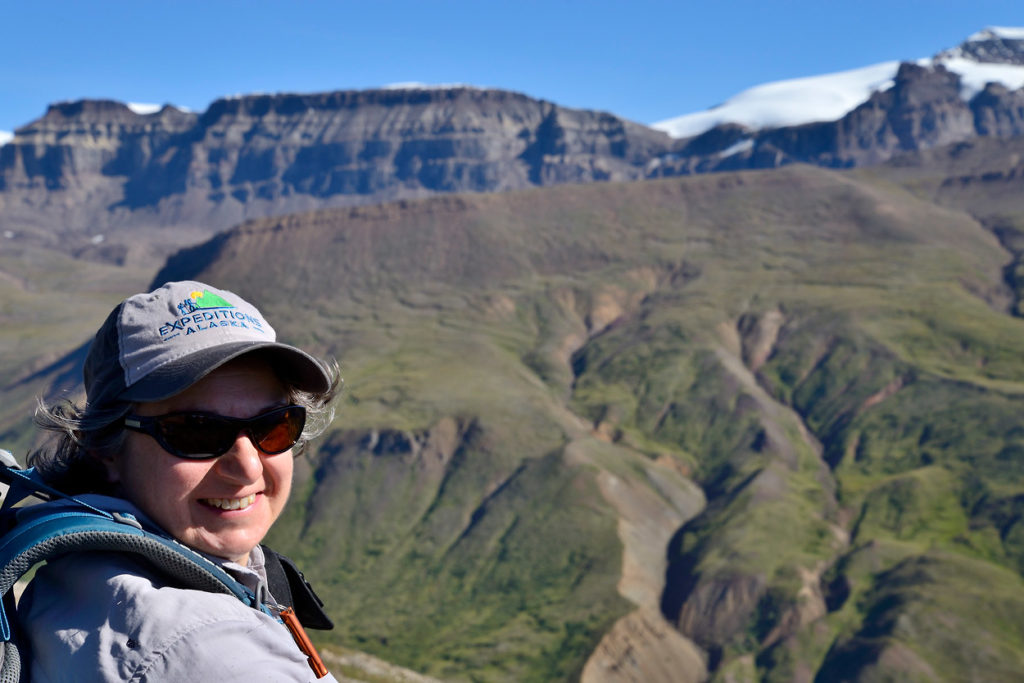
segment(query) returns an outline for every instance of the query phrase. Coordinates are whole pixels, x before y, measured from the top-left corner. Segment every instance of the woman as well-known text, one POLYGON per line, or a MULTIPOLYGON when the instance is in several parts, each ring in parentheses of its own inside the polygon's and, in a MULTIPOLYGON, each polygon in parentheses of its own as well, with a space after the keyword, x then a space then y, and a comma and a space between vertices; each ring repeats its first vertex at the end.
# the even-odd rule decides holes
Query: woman
MULTIPOLYGON (((34 453, 29 460, 50 484, 108 510, 130 512, 215 562, 271 605, 294 602, 304 624, 322 627, 331 625, 293 564, 259 545, 286 503, 292 483, 293 453, 322 431, 333 416, 332 403, 339 386, 337 368, 281 342, 256 308, 236 295, 198 282, 177 282, 124 300, 108 317, 91 345, 84 367, 86 405, 41 406, 37 422, 60 435, 54 449, 34 453)), ((31 645, 32 681, 317 681, 313 664, 280 621, 229 596, 170 585, 158 569, 127 553, 73 553, 48 563, 35 575, 17 609, 31 645)), ((329 673, 318 680, 335 681, 329 673)))

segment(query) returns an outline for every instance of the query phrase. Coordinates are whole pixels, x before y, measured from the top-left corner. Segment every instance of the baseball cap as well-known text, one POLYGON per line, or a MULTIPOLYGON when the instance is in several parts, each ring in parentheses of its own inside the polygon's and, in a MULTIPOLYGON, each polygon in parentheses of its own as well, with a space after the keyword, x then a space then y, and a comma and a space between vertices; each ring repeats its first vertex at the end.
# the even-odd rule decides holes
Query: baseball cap
POLYGON ((254 306, 232 292, 194 281, 168 282, 152 292, 135 295, 124 300, 111 312, 97 333, 85 360, 84 375, 87 403, 92 407, 103 407, 119 401, 159 401, 181 392, 232 359, 257 350, 264 350, 270 355, 272 364, 285 380, 302 391, 319 392, 330 389, 331 380, 323 365, 314 357, 295 347, 278 342, 275 331, 254 306))

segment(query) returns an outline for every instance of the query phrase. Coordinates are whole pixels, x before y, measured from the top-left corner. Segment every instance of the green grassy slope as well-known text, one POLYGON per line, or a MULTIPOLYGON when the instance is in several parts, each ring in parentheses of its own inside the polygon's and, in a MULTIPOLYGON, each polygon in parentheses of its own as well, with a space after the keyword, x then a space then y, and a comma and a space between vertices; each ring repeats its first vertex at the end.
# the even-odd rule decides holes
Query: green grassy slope
MULTIPOLYGON (((1021 389, 1021 322, 1000 310, 1007 253, 980 225, 959 212, 942 210, 892 185, 804 169, 644 184, 576 188, 328 213, 246 226, 232 236, 239 252, 291 254, 305 269, 279 258, 262 279, 268 300, 277 286, 302 302, 289 329, 302 337, 311 309, 336 321, 336 333, 303 338, 341 356, 350 387, 341 421, 353 435, 388 428, 425 433, 445 418, 458 421, 466 439, 430 484, 408 464, 386 466, 363 449, 324 447, 318 457, 350 463, 336 481, 314 470, 310 502, 329 496, 353 507, 323 516, 347 521, 341 557, 326 549, 319 573, 336 573, 339 593, 359 584, 351 635, 364 645, 439 673, 547 671, 548 652, 564 660, 574 639, 618 615, 610 577, 602 600, 594 599, 595 578, 616 572, 611 519, 583 473, 573 473, 559 453, 568 435, 547 404, 562 404, 605 436, 652 459, 667 454, 689 469, 708 495, 708 509, 678 534, 670 549, 669 585, 662 606, 686 634, 710 651, 720 671, 750 652, 763 669, 834 666, 837 650, 867 622, 878 576, 937 548, 1014 570, 1003 579, 1017 582, 1018 532, 1006 528, 1022 485, 998 465, 1014 458, 1014 414, 1021 389), (845 561, 868 543, 891 543, 880 567, 845 561), (526 510, 544 509, 554 497, 570 522, 531 525, 526 510), (565 553, 542 564, 510 549, 527 540, 542 549, 556 545, 565 553), (549 486, 522 488, 519 482, 542 471, 549 486), (590 569, 574 576, 570 564, 590 569)), ((219 260, 201 275, 259 289, 236 260, 219 260)))
POLYGON ((84 360, 84 348, 108 312, 129 292, 145 287, 151 274, 140 268, 123 268, 80 261, 53 251, 31 247, 22 248, 5 245, 0 252, 0 401, 0 446, 19 454, 25 453, 32 442, 31 418, 39 395, 54 399, 66 396, 75 397, 80 390, 81 365, 84 360))
POLYGON ((1024 320, 1011 316, 1016 295, 1003 276, 1014 255, 980 222, 900 179, 797 168, 643 183, 561 187, 503 195, 441 198, 256 221, 172 261, 160 277, 196 277, 239 291, 265 308, 283 337, 340 360, 347 385, 334 428, 300 466, 292 505, 270 540, 309 569, 340 626, 324 642, 353 646, 434 675, 459 680, 561 680, 575 678, 605 631, 634 606, 618 592, 628 554, 611 488, 644 490, 685 519, 702 504, 663 473, 684 471, 701 486, 707 505, 656 553, 667 561, 660 607, 669 620, 706 651, 712 678, 871 680, 904 676, 952 680, 1009 678, 1024 655, 1024 613, 1014 608, 1024 568, 1020 407, 1024 392, 1024 320))

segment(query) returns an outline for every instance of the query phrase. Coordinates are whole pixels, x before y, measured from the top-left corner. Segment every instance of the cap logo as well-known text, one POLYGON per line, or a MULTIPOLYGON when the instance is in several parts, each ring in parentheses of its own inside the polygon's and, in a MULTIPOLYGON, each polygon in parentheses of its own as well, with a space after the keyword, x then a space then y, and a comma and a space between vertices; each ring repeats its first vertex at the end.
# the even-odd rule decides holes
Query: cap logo
POLYGON ((235 307, 223 298, 206 290, 201 291, 196 290, 191 292, 189 298, 179 303, 178 308, 183 315, 188 314, 200 309, 213 308, 233 308, 235 307))
POLYGON ((259 317, 236 309, 236 306, 220 296, 207 290, 196 290, 176 305, 180 315, 176 320, 163 323, 159 330, 160 340, 168 341, 183 334, 187 336, 215 328, 232 327, 243 328, 265 333, 265 323, 259 317))

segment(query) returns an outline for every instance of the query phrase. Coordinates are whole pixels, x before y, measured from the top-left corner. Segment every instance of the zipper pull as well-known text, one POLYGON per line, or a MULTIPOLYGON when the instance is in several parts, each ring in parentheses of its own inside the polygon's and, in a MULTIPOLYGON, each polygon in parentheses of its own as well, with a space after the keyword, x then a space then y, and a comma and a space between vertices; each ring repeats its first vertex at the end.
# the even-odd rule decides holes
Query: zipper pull
POLYGON ((306 655, 310 666, 318 679, 326 676, 329 672, 298 619, 292 606, 280 610, 279 617, 290 632, 299 648, 306 655))

